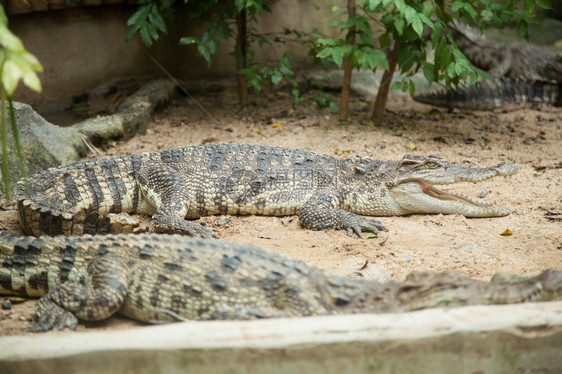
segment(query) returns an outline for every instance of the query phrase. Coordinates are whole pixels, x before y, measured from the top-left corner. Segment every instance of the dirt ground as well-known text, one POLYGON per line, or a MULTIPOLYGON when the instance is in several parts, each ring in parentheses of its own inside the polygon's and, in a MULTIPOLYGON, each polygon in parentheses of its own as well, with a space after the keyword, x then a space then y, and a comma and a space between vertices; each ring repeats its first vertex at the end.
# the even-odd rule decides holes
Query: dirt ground
MULTIPOLYGON (((234 90, 225 90, 197 95, 193 98, 181 97, 155 116, 146 135, 101 147, 106 155, 129 154, 211 142, 246 143, 299 148, 339 157, 354 155, 379 159, 398 159, 409 153, 438 156, 451 162, 474 166, 490 166, 506 160, 518 166, 518 173, 510 177, 493 179, 476 184, 464 183, 442 188, 478 200, 482 189, 489 192, 482 200, 512 207, 513 213, 507 217, 471 219, 456 215, 418 215, 380 218, 389 229, 376 238, 361 239, 341 231, 316 232, 302 229, 296 217, 207 217, 200 220, 216 229, 221 240, 250 243, 337 273, 352 275, 365 265, 362 275, 382 282, 392 278, 401 280, 414 271, 456 271, 487 281, 496 271, 532 275, 548 268, 562 269, 562 110, 550 107, 523 108, 502 112, 449 112, 418 104, 407 96, 390 97, 385 119, 380 126, 369 126, 370 104, 361 98, 353 97, 351 123, 343 124, 327 109, 300 106, 293 112, 288 93, 272 92, 253 98, 250 107, 240 110, 234 90), (509 229, 512 235, 501 235, 509 229)), ((23 334, 22 329, 32 323, 35 301, 13 305, 12 310, 0 310, 0 335, 23 334)), ((0 229, 21 234, 14 210, 0 211, 0 229)), ((88 329, 120 328, 139 324, 117 317, 108 322, 89 324, 88 329)), ((141 225, 148 225, 148 219, 142 216, 141 225)))

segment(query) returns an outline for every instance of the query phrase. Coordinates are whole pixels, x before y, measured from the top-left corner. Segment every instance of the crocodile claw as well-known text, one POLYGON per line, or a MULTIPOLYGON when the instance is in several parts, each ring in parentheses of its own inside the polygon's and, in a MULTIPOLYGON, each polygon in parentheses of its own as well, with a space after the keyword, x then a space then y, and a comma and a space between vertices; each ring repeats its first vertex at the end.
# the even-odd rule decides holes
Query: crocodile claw
POLYGON ((38 321, 33 325, 26 329, 27 332, 42 332, 52 330, 62 330, 66 328, 75 329, 78 323, 78 320, 76 316, 70 312, 64 309, 49 299, 49 295, 47 294, 40 299, 38 303, 37 313, 38 321))
POLYGON ((362 217, 357 216, 353 221, 346 229, 349 235, 352 236, 355 232, 361 239, 363 231, 371 232, 377 235, 382 231, 387 231, 386 227, 384 226, 382 222, 376 219, 366 219, 362 217))
POLYGON ((152 223, 156 232, 170 233, 175 233, 194 237, 209 238, 213 238, 215 234, 214 230, 201 225, 195 222, 188 221, 182 218, 175 217, 161 214, 157 214, 152 217, 152 223))

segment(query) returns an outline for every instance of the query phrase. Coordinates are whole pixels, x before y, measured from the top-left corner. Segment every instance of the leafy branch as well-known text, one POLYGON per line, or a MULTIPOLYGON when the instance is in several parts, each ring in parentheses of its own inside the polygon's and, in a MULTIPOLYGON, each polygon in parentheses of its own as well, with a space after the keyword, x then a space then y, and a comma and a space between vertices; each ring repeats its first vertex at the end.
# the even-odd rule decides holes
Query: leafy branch
POLYGON ((25 49, 21 40, 14 35, 8 28, 8 20, 2 5, 0 7, 0 117, 0 136, 2 144, 2 174, 4 195, 8 201, 10 199, 9 188, 8 155, 7 150, 7 126, 6 119, 8 111, 15 144, 18 161, 21 170, 27 187, 27 178, 24 159, 20 143, 12 96, 20 81, 23 80, 24 85, 37 92, 41 92, 41 83, 36 73, 41 73, 43 69, 39 61, 30 53, 25 49))
MULTIPOLYGON (((491 0, 453 0, 449 7, 442 1, 410 0, 364 0, 359 4, 343 13, 348 17, 344 20, 337 19, 331 22, 332 26, 338 27, 345 37, 340 39, 318 38, 315 42, 320 50, 316 56, 321 59, 331 59, 337 66, 342 67, 346 58, 352 67, 374 70, 380 66, 385 70, 371 118, 374 123, 380 123, 385 109, 389 88, 415 93, 415 83, 409 78, 401 82, 396 82, 388 87, 396 68, 408 78, 421 70, 428 83, 443 82, 447 88, 468 82, 475 83, 480 77, 487 78, 487 73, 472 67, 468 59, 458 48, 446 25, 454 19, 464 20, 470 24, 477 23, 482 32, 490 25, 501 28, 510 23, 516 23, 519 37, 528 37, 528 24, 536 24, 534 13, 536 6, 550 8, 549 0, 524 0, 523 6, 518 6, 523 0, 511 0, 502 4, 491 0), (430 49, 435 51, 433 59, 427 57, 430 49), (388 49, 388 55, 381 50, 388 49)), ((335 6, 334 11, 340 10, 335 6)))

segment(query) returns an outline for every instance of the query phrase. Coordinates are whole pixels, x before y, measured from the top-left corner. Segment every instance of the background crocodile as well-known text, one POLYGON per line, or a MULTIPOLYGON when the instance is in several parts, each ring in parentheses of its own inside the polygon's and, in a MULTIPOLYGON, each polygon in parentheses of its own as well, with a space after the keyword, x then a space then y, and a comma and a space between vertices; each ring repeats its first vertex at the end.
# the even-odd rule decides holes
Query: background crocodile
POLYGON ((171 322, 183 320, 246 319, 358 313, 399 312, 433 307, 484 304, 497 304, 555 300, 562 298, 562 272, 550 270, 527 280, 493 283, 474 280, 461 274, 413 273, 403 283, 391 282, 383 285, 366 279, 349 279, 345 276, 329 274, 322 270, 251 245, 173 235, 158 234, 57 237, 19 237, 0 234, 0 294, 40 297, 37 309, 38 322, 29 330, 38 331, 76 327, 77 319, 92 321, 105 319, 117 312, 141 322, 171 322))
POLYGON ((427 104, 452 108, 484 110, 499 108, 515 104, 536 103, 544 103, 562 107, 562 55, 544 47, 518 43, 508 44, 492 41, 462 23, 450 25, 456 43, 459 48, 471 62, 476 67, 486 71, 490 76, 491 80, 482 80, 473 86, 459 87, 447 90, 441 89, 426 91, 414 96, 414 100, 427 104))
POLYGON ((20 181, 16 190, 20 222, 25 232, 34 235, 101 233, 109 231, 110 221, 106 214, 114 212, 137 212, 152 215, 152 223, 156 231, 181 233, 193 236, 211 236, 212 230, 184 219, 216 214, 299 215, 302 225, 315 230, 328 229, 344 229, 361 235, 362 230, 377 232, 385 227, 377 220, 364 218, 358 215, 382 216, 422 213, 462 214, 469 217, 506 216, 511 210, 498 206, 475 202, 437 189, 432 184, 448 184, 464 181, 478 182, 494 176, 514 174, 517 168, 506 162, 490 168, 470 168, 449 163, 434 156, 426 157, 414 155, 406 156, 401 161, 382 161, 354 158, 344 160, 295 149, 254 145, 222 144, 195 146, 129 156, 94 159, 47 170, 29 177, 30 194, 26 194, 25 185, 20 181))

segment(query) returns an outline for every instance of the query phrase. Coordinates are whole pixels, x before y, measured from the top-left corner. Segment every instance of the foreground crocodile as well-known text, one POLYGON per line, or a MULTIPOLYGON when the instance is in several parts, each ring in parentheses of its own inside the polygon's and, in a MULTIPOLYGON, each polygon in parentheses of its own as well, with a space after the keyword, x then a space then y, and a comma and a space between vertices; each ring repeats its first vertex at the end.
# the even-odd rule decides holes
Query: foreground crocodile
POLYGON ((105 319, 117 312, 141 322, 170 322, 188 320, 245 319, 360 313, 399 312, 435 307, 483 304, 498 304, 553 300, 562 298, 562 272, 548 271, 527 280, 497 283, 478 281, 459 274, 413 273, 402 283, 391 282, 383 285, 363 278, 351 279, 341 275, 333 275, 258 247, 245 244, 161 234, 54 237, 19 237, 0 234, 0 294, 40 297, 37 309, 38 322, 29 330, 41 331, 76 327, 77 320, 92 321, 105 319))
POLYGON ((458 47, 474 66, 486 71, 490 76, 491 80, 483 80, 473 86, 459 87, 448 90, 440 89, 426 91, 414 96, 414 100, 427 104, 452 108, 482 110, 488 110, 526 103, 543 103, 562 107, 562 55, 546 48, 527 44, 508 44, 492 41, 479 34, 474 30, 460 23, 451 26, 453 36, 458 47))
POLYGON ((25 232, 32 235, 83 234, 107 233, 111 224, 107 214, 113 212, 134 212, 152 215, 152 223, 156 231, 207 237, 213 233, 210 229, 185 219, 217 214, 298 215, 303 226, 316 230, 327 229, 342 229, 361 235, 362 230, 376 233, 385 227, 377 220, 364 218, 358 215, 381 216, 426 213, 462 214, 468 217, 486 217, 508 215, 510 210, 499 206, 476 202, 437 189, 431 184, 450 184, 462 181, 478 182, 495 176, 512 175, 517 169, 507 162, 488 168, 470 168, 449 163, 434 156, 426 157, 414 155, 406 156, 400 161, 381 161, 353 158, 343 160, 302 150, 255 145, 222 144, 194 146, 129 156, 94 159, 47 170, 29 177, 30 195, 20 180, 16 190, 20 222, 25 232))

